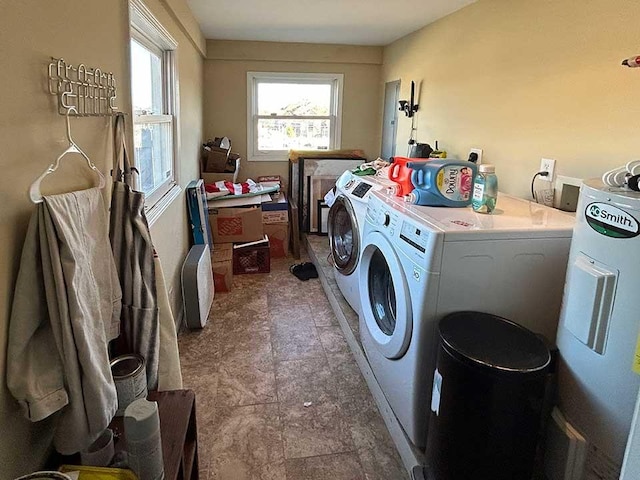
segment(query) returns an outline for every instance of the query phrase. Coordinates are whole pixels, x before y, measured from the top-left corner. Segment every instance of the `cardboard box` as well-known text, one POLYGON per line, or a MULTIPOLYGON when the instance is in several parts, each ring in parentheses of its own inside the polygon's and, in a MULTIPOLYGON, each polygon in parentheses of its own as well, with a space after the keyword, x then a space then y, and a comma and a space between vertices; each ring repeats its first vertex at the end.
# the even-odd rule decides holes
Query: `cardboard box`
POLYGON ((201 172, 201 178, 205 184, 212 184, 218 181, 229 181, 235 184, 235 180, 236 174, 234 173, 211 173, 201 172))
POLYGON ((215 243, 249 242, 259 240, 263 238, 262 212, 260 207, 252 207, 226 208, 209 208, 209 219, 214 242, 215 243))
POLYGON ((270 193, 271 201, 263 202, 261 206, 263 211, 277 211, 288 210, 288 205, 286 196, 283 191, 279 191, 271 194, 270 193))
POLYGON ((205 184, 209 184, 214 183, 218 181, 229 181, 236 184, 240 168, 240 157, 232 153, 229 156, 235 163, 233 171, 221 172, 208 172, 202 168, 200 175, 205 184))
POLYGON ((202 172, 211 172, 215 173, 227 171, 227 162, 229 158, 230 151, 230 147, 226 148, 222 148, 214 146, 210 146, 202 150, 202 172))
POLYGON ((264 225, 271 224, 288 224, 288 211, 284 210, 285 211, 262 211, 262 222, 264 225))
POLYGON ((289 248, 289 234, 288 223, 278 223, 276 224, 267 224, 263 225, 264 233, 268 236, 270 245, 270 254, 272 258, 282 258, 287 256, 289 248))
POLYGON ((278 183, 282 186, 281 176, 279 175, 267 175, 263 176, 259 176, 256 181, 259 183, 264 182, 274 182, 278 183))
POLYGON ((230 242, 225 244, 216 244, 212 256, 212 266, 215 292, 228 292, 232 290, 233 276, 233 246, 230 242))
POLYGON ((284 192, 281 191, 276 194, 271 195, 272 200, 268 202, 262 202, 261 207, 263 212, 262 217, 263 224, 288 223, 288 204, 286 196, 284 192))

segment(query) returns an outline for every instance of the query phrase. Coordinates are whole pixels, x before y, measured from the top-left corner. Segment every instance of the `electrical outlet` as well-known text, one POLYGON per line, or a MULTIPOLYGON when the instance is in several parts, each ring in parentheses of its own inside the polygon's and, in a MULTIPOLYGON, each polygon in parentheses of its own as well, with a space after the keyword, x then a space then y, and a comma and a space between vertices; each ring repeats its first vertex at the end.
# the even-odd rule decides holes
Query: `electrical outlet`
POLYGON ((554 159, 542 158, 541 161, 539 170, 540 172, 544 171, 548 172, 548 176, 544 177, 539 177, 540 179, 545 181, 552 182, 553 180, 555 169, 556 160, 554 159))
POLYGON ((479 148, 471 148, 469 152, 469 156, 470 155, 473 153, 477 154, 478 157, 477 160, 476 164, 478 165, 482 163, 483 150, 479 148))

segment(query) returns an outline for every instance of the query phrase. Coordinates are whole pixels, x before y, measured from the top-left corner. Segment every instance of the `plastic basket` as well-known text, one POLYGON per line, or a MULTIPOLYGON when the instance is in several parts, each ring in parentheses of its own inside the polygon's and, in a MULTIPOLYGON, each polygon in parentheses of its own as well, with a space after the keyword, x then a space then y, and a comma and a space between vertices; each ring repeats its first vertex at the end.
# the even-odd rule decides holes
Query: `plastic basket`
POLYGON ((233 256, 233 275, 259 273, 270 273, 270 249, 269 244, 262 246, 252 246, 234 249, 233 256))

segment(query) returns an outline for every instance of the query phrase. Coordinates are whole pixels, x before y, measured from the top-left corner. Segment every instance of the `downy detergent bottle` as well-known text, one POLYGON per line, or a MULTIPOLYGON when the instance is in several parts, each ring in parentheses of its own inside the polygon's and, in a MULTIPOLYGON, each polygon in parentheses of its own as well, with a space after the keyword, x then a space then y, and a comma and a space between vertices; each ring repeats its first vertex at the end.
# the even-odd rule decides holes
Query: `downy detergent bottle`
POLYGON ((389 179, 396 183, 388 189, 389 193, 402 197, 409 194, 414 188, 411 178, 412 170, 408 165, 409 163, 419 165, 429 160, 420 161, 414 158, 398 157, 393 157, 391 160, 392 162, 388 172, 389 179))
POLYGON ((406 167, 412 169, 411 179, 415 189, 404 197, 406 202, 418 205, 429 206, 464 207, 471 203, 473 182, 477 167, 472 162, 449 159, 440 159, 421 163, 407 162, 406 167))

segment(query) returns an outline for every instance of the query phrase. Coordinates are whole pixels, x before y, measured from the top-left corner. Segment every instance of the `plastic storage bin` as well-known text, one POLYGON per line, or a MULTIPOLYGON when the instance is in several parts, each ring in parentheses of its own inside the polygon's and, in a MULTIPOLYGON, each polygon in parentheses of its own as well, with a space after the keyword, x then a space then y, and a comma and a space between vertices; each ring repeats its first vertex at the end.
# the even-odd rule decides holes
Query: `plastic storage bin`
POLYGON ((551 358, 550 353, 543 340, 525 328, 505 319, 489 314, 474 312, 458 312, 445 317, 439 324, 440 342, 434 380, 427 448, 427 459, 435 480, 500 480, 531 479, 540 429, 545 389, 545 381, 551 358))
POLYGON ((270 273, 270 245, 268 241, 267 243, 259 246, 249 246, 233 249, 233 275, 259 273, 270 273))

